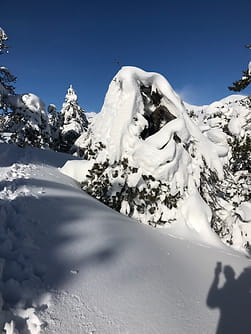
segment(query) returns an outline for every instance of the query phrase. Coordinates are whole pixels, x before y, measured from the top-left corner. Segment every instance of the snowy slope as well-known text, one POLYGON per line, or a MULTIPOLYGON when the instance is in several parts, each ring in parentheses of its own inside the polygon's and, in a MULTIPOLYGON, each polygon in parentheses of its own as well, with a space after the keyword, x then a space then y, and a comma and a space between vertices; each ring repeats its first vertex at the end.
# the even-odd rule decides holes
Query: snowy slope
POLYGON ((200 237, 185 228, 178 230, 173 229, 157 230, 134 221, 111 210, 82 191, 72 179, 60 173, 57 167, 61 167, 69 157, 67 155, 29 148, 20 149, 12 145, 0 144, 0 218, 1 238, 0 249, 2 310, 1 315, 1 327, 5 326, 7 334, 20 333, 74 334, 78 333, 123 334, 215 333, 218 323, 222 333, 237 333, 248 332, 250 325, 250 270, 244 269, 250 267, 250 259, 222 244, 208 243, 200 241, 200 237), (208 299, 209 290, 215 277, 214 272, 219 261, 225 274, 220 274, 220 285, 226 284, 219 293, 216 280, 208 299), (219 325, 219 313, 215 306, 220 307, 221 319, 219 325), (237 280, 230 278, 234 270, 237 280), (14 331, 14 324, 18 331, 14 331))

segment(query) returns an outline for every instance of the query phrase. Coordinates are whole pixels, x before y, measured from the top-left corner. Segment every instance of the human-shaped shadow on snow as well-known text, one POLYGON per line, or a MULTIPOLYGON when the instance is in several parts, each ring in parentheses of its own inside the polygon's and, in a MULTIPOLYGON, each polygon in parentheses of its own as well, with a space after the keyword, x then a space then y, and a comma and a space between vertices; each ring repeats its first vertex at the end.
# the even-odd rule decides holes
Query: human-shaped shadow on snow
POLYGON ((246 267, 236 280, 234 269, 230 266, 224 266, 223 273, 225 277, 225 282, 222 288, 218 288, 221 271, 222 273, 222 264, 218 262, 215 269, 215 276, 209 291, 207 299, 207 305, 211 308, 220 308, 220 317, 217 329, 215 334, 228 334, 251 333, 251 267, 246 267))

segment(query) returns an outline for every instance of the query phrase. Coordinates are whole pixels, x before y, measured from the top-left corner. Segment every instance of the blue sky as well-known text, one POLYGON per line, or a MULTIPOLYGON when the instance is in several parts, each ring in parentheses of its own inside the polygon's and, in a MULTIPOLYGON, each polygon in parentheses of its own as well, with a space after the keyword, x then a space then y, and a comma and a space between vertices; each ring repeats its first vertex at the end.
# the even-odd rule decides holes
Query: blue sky
MULTIPOLYGON (((79 98, 80 105, 88 111, 100 111, 109 83, 120 67, 126 65, 137 66, 147 71, 159 72, 165 76, 177 92, 181 94, 186 101, 193 104, 207 104, 231 94, 226 87, 239 78, 251 57, 251 51, 243 47, 247 44, 251 44, 251 0, 227 1, 223 0, 213 1, 161 1, 112 1, 82 0, 60 1, 47 0, 39 1, 14 0, 1 2, 0 15, 0 25, 9 36, 10 54, 1 56, 1 65, 8 67, 13 74, 17 76, 16 93, 32 92, 40 96, 46 104, 55 103, 60 110, 68 85, 72 84, 79 98)), ((251 94, 249 87, 242 94, 251 94)))

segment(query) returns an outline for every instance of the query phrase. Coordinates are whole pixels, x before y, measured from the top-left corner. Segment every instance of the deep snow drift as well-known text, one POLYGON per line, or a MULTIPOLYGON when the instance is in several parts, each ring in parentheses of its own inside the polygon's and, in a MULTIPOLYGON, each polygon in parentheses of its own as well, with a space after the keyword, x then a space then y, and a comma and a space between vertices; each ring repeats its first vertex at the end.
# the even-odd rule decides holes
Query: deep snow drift
POLYGON ((221 244, 204 243, 186 228, 178 230, 174 226, 166 230, 157 230, 134 221, 113 211, 83 192, 73 180, 61 174, 57 168, 63 165, 69 156, 62 154, 31 148, 21 149, 12 145, 0 144, 0 193, 1 241, 0 245, 1 271, 1 327, 5 327, 6 333, 34 334, 43 333, 54 334, 98 333, 102 334, 137 333, 148 334, 215 333, 216 327, 220 325, 221 333, 241 333, 250 330, 250 296, 249 292, 251 279, 249 267, 250 259, 221 244), (221 281, 218 285, 218 274, 221 281))
POLYGON ((251 103, 249 97, 233 96, 208 106, 196 107, 185 105, 164 77, 156 73, 148 73, 134 67, 123 67, 111 81, 101 112, 97 115, 89 130, 80 137, 75 144, 78 148, 78 153, 89 161, 83 162, 68 162, 61 171, 76 179, 87 192, 104 203, 120 212, 149 225, 167 227, 171 224, 184 225, 184 223, 206 240, 215 238, 215 231, 224 242, 238 249, 249 249, 251 244, 251 227, 250 189, 251 185, 250 168, 250 139, 251 103))

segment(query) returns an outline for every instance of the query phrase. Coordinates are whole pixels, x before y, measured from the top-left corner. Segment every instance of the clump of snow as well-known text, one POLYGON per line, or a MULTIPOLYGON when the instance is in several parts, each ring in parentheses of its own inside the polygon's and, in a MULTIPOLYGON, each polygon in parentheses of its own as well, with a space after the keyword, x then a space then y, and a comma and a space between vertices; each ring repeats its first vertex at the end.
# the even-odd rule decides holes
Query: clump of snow
POLYGON ((246 123, 245 116, 246 115, 240 114, 236 114, 238 115, 234 115, 230 120, 228 124, 228 129, 232 135, 237 136, 243 136, 243 128, 246 123))
POLYGON ((240 217, 243 222, 251 222, 251 203, 249 202, 243 202, 237 207, 236 212, 240 217))
POLYGON ((86 176, 93 165, 93 161, 79 160, 68 160, 62 168, 60 168, 60 171, 64 174, 69 176, 78 182, 81 183, 86 176))

